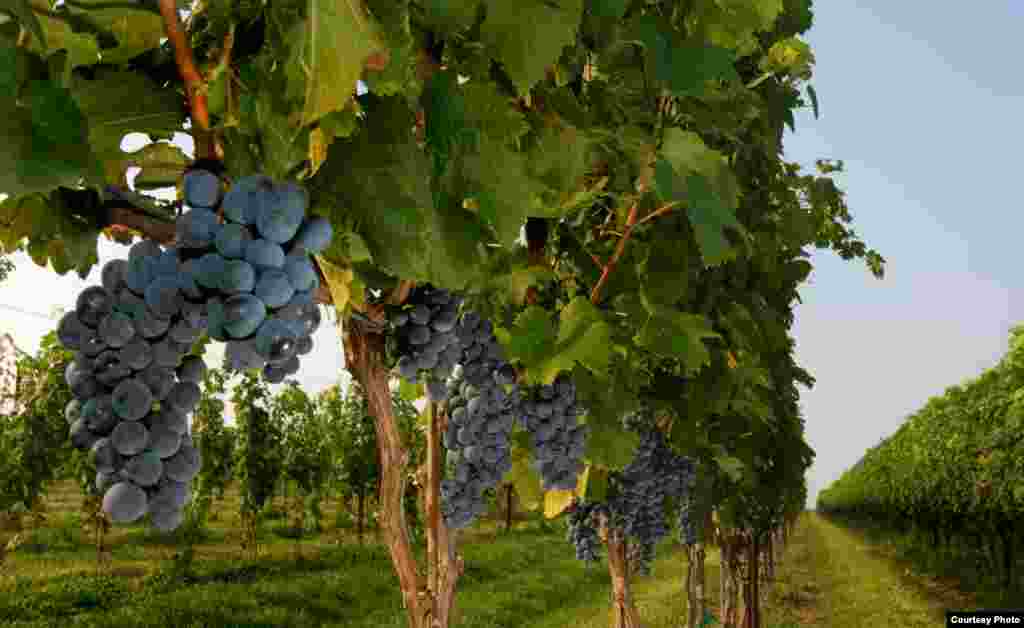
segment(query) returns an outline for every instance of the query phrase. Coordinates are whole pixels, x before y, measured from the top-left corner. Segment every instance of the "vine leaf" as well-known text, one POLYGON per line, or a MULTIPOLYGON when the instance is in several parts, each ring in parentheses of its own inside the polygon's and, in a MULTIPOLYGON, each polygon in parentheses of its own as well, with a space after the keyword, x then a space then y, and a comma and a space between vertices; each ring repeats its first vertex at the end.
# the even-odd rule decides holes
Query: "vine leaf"
POLYGON ((344 268, 329 261, 322 256, 317 255, 316 260, 325 278, 334 305, 338 312, 339 316, 344 316, 350 302, 358 302, 359 299, 353 299, 352 288, 354 274, 352 268, 344 268))
POLYGON ((611 327, 604 319, 600 311, 584 296, 574 298, 560 313, 560 320, 557 330, 546 311, 536 306, 529 307, 516 318, 511 329, 495 328, 495 334, 506 349, 506 355, 510 361, 517 360, 526 371, 526 381, 531 384, 551 383, 560 372, 572 370, 577 362, 599 375, 606 374, 612 355, 612 336, 611 327))
POLYGON ((175 93, 161 89, 147 77, 136 72, 99 70, 92 80, 76 75, 71 83, 71 92, 79 108, 89 121, 89 143, 95 156, 101 163, 107 184, 125 184, 126 168, 132 165, 142 167, 144 163, 134 163, 157 157, 173 162, 178 160, 164 148, 153 148, 134 158, 121 150, 120 146, 125 135, 135 132, 168 139, 181 130, 185 115, 181 100, 175 93))
POLYGON ((528 438, 524 432, 516 432, 512 438, 514 444, 511 455, 512 461, 512 468, 506 476, 506 481, 512 483, 523 507, 528 510, 535 510, 540 507, 544 499, 540 476, 531 464, 528 438))
MULTIPOLYGON (((136 167, 141 168, 133 181, 134 187, 138 190, 150 190, 175 186, 182 173, 191 160, 180 148, 172 144, 164 142, 156 142, 133 152, 127 153, 121 163, 117 166, 120 172, 125 173, 129 167, 136 167)), ((108 169, 108 178, 112 173, 108 169)))
POLYGON ((710 266, 729 260, 734 254, 731 243, 726 239, 723 230, 728 227, 743 233, 743 226, 736 220, 735 209, 739 192, 737 182, 724 156, 717 151, 707 148, 702 139, 695 133, 675 128, 666 131, 661 157, 655 164, 655 181, 660 194, 668 201, 685 200, 687 204, 687 213, 694 230, 705 261, 710 266))
POLYGON ((303 102, 301 122, 303 126, 310 125, 329 113, 344 109, 353 97, 366 58, 383 47, 375 21, 367 14, 360 0, 308 0, 306 19, 294 26, 288 41, 294 42, 286 69, 288 99, 303 102))
POLYGON ((41 25, 38 17, 34 13, 30 0, 13 0, 8 9, 13 12, 14 16, 22 26, 26 28, 33 36, 38 44, 44 51, 47 47, 47 39, 41 25))
POLYGON ((737 81, 741 79, 734 66, 735 53, 728 49, 692 41, 676 44, 669 33, 662 30, 659 19, 651 14, 638 18, 634 25, 635 35, 644 45, 646 55, 654 80, 666 86, 674 96, 694 96, 702 94, 708 80, 722 80, 737 81))
POLYGON ((501 63, 521 94, 525 94, 545 76, 546 68, 558 60, 564 47, 574 43, 583 12, 583 0, 524 0, 516 3, 506 0, 486 0, 486 18, 481 26, 480 39, 488 48, 493 59, 501 63))
POLYGON ((721 338, 713 329, 710 322, 703 315, 681 312, 674 308, 654 303, 642 292, 641 297, 649 317, 634 338, 636 344, 658 356, 680 360, 688 372, 695 372, 710 363, 711 355, 703 340, 721 338))

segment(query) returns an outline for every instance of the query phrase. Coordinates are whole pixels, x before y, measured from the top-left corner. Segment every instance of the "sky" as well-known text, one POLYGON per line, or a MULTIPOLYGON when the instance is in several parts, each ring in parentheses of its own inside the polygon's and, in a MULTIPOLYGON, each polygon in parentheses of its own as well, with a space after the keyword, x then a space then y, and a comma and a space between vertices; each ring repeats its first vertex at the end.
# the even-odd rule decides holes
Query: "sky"
MULTIPOLYGON (((887 259, 885 279, 874 279, 861 261, 846 262, 826 250, 812 255, 815 270, 802 290, 794 328, 797 361, 818 380, 815 386, 801 395, 808 440, 817 453, 809 473, 809 507, 818 493, 932 397, 996 364, 1006 350, 1009 328, 1024 316, 1024 273, 1020 273, 1017 240, 1024 231, 1024 214, 1015 205, 1024 134, 1024 88, 1018 60, 1024 58, 1024 2, 987 0, 971 4, 871 1, 819 2, 815 5, 815 25, 805 37, 816 55, 814 85, 820 101, 820 120, 808 109, 796 114, 796 131, 785 136, 786 158, 812 168, 815 158, 843 159, 847 170, 836 179, 846 192, 856 231, 887 259)), ((79 290, 98 282, 99 266, 85 282, 73 274, 60 278, 19 254, 15 273, 0 286, 0 332, 9 331, 23 350, 34 351, 41 336, 56 323, 46 317, 57 307, 70 307, 79 290)), ((303 358, 298 380, 308 392, 316 392, 338 381, 344 364, 335 327, 325 323, 317 333, 313 352, 303 358)), ((101 261, 127 254, 123 246, 104 242, 100 246, 101 261)), ((208 359, 211 365, 220 364, 222 349, 216 348, 208 359)))

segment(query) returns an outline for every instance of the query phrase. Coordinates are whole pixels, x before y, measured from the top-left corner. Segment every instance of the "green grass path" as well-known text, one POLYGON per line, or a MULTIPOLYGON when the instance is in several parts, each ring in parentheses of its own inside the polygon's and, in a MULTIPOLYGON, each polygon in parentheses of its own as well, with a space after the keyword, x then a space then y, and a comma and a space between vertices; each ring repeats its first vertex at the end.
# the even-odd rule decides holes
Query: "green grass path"
POLYGON ((944 625, 944 613, 947 608, 963 608, 963 596, 933 581, 928 581, 911 574, 906 566, 886 556, 884 550, 869 543, 861 536, 809 512, 802 519, 790 544, 769 604, 780 625, 823 626, 834 628, 854 628, 896 625, 913 628, 934 628, 944 625))

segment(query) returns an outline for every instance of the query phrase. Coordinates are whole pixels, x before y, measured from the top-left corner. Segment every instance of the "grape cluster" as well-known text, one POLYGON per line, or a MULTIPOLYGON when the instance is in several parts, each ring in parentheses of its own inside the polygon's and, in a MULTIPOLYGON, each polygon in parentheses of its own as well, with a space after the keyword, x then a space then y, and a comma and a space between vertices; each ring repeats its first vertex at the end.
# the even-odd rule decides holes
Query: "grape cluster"
POLYGON ((590 550, 596 536, 600 518, 606 518, 607 525, 619 530, 632 541, 629 546, 629 556, 640 574, 649 574, 657 543, 669 533, 665 511, 671 501, 686 505, 695 476, 695 468, 691 460, 672 451, 663 434, 655 425, 652 414, 646 407, 623 418, 623 424, 629 429, 639 432, 640 442, 633 459, 622 471, 612 473, 609 478, 611 497, 605 502, 576 502, 570 517, 570 541, 576 545, 577 557, 587 561, 596 559, 596 553, 590 550))
POLYGON ((166 249, 147 239, 132 245, 127 260, 112 260, 102 267, 102 286, 89 287, 78 296, 75 310, 65 315, 57 326, 60 343, 77 354, 64 375, 75 397, 65 410, 74 447, 88 451, 97 468, 96 489, 104 494, 103 507, 115 522, 132 522, 149 513, 156 528, 166 531, 178 527, 189 492, 188 485, 202 464, 188 431, 188 417, 198 402, 205 365, 200 357, 186 356, 204 331, 217 340, 228 341, 227 361, 232 368, 262 368, 265 379, 275 384, 298 370, 298 356, 312 349, 311 335, 320 324, 320 314, 312 297, 319 283, 309 255, 323 250, 331 239, 331 225, 323 218, 305 219, 306 196, 295 184, 277 185, 263 175, 243 178, 221 199, 221 181, 212 172, 193 168, 184 177, 185 205, 190 209, 176 220, 176 245, 166 249), (217 211, 218 205, 229 222, 222 224, 217 211))
POLYGON ((576 391, 574 383, 568 376, 561 373, 551 385, 544 385, 525 391, 520 407, 520 419, 523 426, 530 434, 534 451, 534 466, 540 472, 545 490, 572 490, 576 488, 578 474, 583 468, 582 462, 588 430, 586 424, 577 424, 577 418, 585 412, 576 402, 576 391))
POLYGON ((445 290, 426 285, 413 288, 404 307, 391 311, 389 320, 398 342, 398 354, 397 369, 402 378, 411 383, 416 383, 422 371, 429 371, 426 381, 430 398, 435 401, 445 401, 449 395, 445 382, 462 358, 463 350, 455 331, 459 318, 459 308, 463 300, 445 290))
POLYGON ((694 475, 692 460, 674 453, 668 444, 663 433, 654 424, 652 413, 645 407, 638 412, 624 417, 624 425, 640 433, 640 442, 633 459, 623 470, 610 476, 614 496, 608 504, 613 524, 635 541, 631 546, 631 557, 637 565, 640 574, 649 574, 656 544, 669 533, 665 512, 670 500, 681 502, 688 498, 694 475))
MULTIPOLYGON (((198 402, 205 365, 199 357, 185 355, 192 348, 189 339, 198 334, 181 315, 162 300, 126 286, 123 271, 130 265, 114 261, 103 267, 104 286, 93 286, 80 293, 74 310, 64 315, 57 328, 61 343, 76 354, 65 370, 65 378, 74 396, 65 409, 72 445, 87 452, 97 471, 94 490, 103 496, 103 508, 115 522, 133 522, 149 512, 155 528, 166 531, 179 527, 183 509, 189 498, 189 483, 198 472, 202 460, 188 433, 188 417, 198 402)), ((131 250, 136 259, 152 247, 136 245, 131 250)))
POLYGON ((321 323, 321 315, 313 297, 320 281, 310 256, 326 249, 332 237, 332 227, 325 217, 306 217, 308 199, 304 189, 291 182, 278 184, 262 174, 241 178, 219 199, 220 181, 211 173, 195 169, 185 176, 185 202, 191 209, 177 221, 178 246, 190 250, 190 259, 182 265, 183 283, 196 285, 191 295, 197 302, 190 314, 204 324, 211 338, 226 342, 226 367, 230 370, 261 368, 268 383, 279 383, 299 370, 299 357, 312 351, 312 335, 321 323), (225 222, 218 221, 218 203, 225 222))
POLYGON ((471 524, 484 508, 484 491, 494 487, 512 467, 510 438, 517 414, 518 388, 514 386, 515 370, 504 359, 502 349, 494 335, 492 325, 473 310, 462 315, 455 330, 456 342, 462 353, 461 364, 451 386, 455 393, 449 401, 449 420, 444 436, 445 447, 450 453, 448 459, 449 477, 442 481, 442 508, 447 526, 461 529, 471 524))
POLYGON ((576 499, 569 512, 568 527, 568 541, 574 545, 577 560, 589 563, 598 561, 600 555, 599 551, 601 544, 598 531, 599 517, 608 510, 604 504, 597 502, 586 502, 576 499))

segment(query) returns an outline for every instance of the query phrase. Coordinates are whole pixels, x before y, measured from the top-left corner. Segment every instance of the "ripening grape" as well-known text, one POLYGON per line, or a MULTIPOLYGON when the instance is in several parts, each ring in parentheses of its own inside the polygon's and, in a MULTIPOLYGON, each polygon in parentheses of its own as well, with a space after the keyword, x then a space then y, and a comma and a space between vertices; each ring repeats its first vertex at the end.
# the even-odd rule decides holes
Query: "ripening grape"
POLYGON ((257 227, 262 237, 270 241, 280 244, 286 243, 294 237, 302 223, 308 202, 305 189, 291 182, 287 182, 279 186, 275 186, 266 196, 266 205, 257 217, 257 227))
POLYGON ((191 356, 184 359, 178 369, 177 374, 178 379, 183 382, 201 383, 207 371, 206 365, 202 358, 195 356, 191 356))
POLYGON ((247 241, 245 249, 245 261, 249 262, 257 271, 273 268, 279 269, 283 267, 285 259, 285 255, 283 250, 280 245, 262 238, 247 241))
POLYGON ((248 294, 239 294, 231 297, 224 302, 223 307, 224 322, 223 327, 228 336, 235 338, 247 338, 257 331, 266 318, 267 314, 267 307, 259 297, 248 294))
POLYGON ((273 188, 273 181, 264 175, 257 174, 244 177, 238 180, 224 196, 222 206, 225 216, 233 222, 245 225, 251 225, 256 222, 258 214, 262 211, 262 204, 261 199, 265 192, 273 188))
POLYGON ((58 339, 64 347, 73 350, 80 349, 89 337, 93 336, 95 332, 89 329, 83 324, 79 320, 75 312, 68 312, 62 317, 57 329, 58 339))
POLYGON ((113 521, 120 523, 129 523, 137 520, 145 514, 147 507, 147 495, 143 489, 128 481, 120 481, 107 489, 103 499, 103 510, 110 516, 113 521))
POLYGON ((108 347, 115 348, 120 348, 132 340, 135 334, 135 328, 133 322, 130 317, 117 311, 113 311, 100 321, 98 329, 98 334, 108 347))
POLYGON ((183 511, 179 509, 158 509, 153 511, 151 520, 153 527, 162 532, 168 532, 177 528, 181 525, 184 517, 183 511))
POLYGON ((225 262, 220 284, 219 289, 226 294, 251 293, 256 286, 257 275, 255 270, 252 265, 245 261, 240 259, 232 259, 225 262))
POLYGON ((141 487, 154 486, 163 473, 163 463, 160 456, 148 449, 128 459, 120 471, 122 477, 141 487))
POLYGON ((89 430, 84 420, 80 419, 70 427, 70 435, 71 441, 74 447, 82 450, 89 449, 100 437, 89 430))
POLYGON ((116 386, 112 394, 113 411, 121 418, 130 421, 136 421, 142 418, 149 412, 153 402, 153 395, 149 388, 139 379, 132 378, 125 380, 116 386))
POLYGON ((332 237, 333 230, 330 222, 326 218, 317 216, 309 219, 301 226, 297 234, 294 242, 295 246, 300 247, 310 254, 317 254, 322 252, 328 245, 332 237))
POLYGON ((71 425, 81 417, 82 402, 77 399, 72 399, 65 407, 65 418, 69 425, 71 425))
POLYGON ((268 268, 261 271, 252 293, 270 308, 278 308, 287 305, 295 292, 287 274, 281 269, 268 268))
POLYGON ((177 382, 172 388, 164 402, 168 406, 173 410, 181 414, 188 414, 192 412, 197 404, 201 396, 201 392, 199 386, 193 382, 177 382))
POLYGON ((284 270, 290 282, 294 289, 299 291, 310 290, 316 286, 318 279, 316 272, 307 254, 300 256, 288 256, 285 261, 284 270))
POLYGON ((100 286, 93 286, 80 293, 76 303, 75 312, 78 320, 86 326, 92 328, 96 328, 101 320, 112 311, 112 301, 110 293, 100 286))
POLYGON ((168 425, 162 423, 151 426, 149 433, 149 449, 161 458, 167 458, 177 453, 181 443, 181 434, 177 432, 168 425))
POLYGON ((175 383, 174 372, 171 368, 164 367, 153 364, 141 371, 137 376, 147 387, 156 400, 163 401, 166 397, 175 383))
POLYGON ((107 262, 102 268, 101 277, 103 287, 111 294, 116 294, 126 285, 125 280, 128 267, 128 261, 121 259, 115 259, 107 262))
POLYGON ((220 199, 220 182, 216 175, 208 171, 200 169, 194 169, 186 173, 184 177, 184 198, 186 206, 210 208, 215 207, 220 199))
POLYGON ((198 472, 200 468, 201 462, 199 451, 192 445, 186 442, 183 442, 178 452, 164 461, 164 471, 168 479, 174 480, 180 482, 189 482, 198 472))
POLYGON ((121 421, 113 430, 110 437, 111 442, 119 453, 124 456, 132 456, 138 454, 147 447, 149 439, 149 432, 146 427, 137 421, 121 421))

